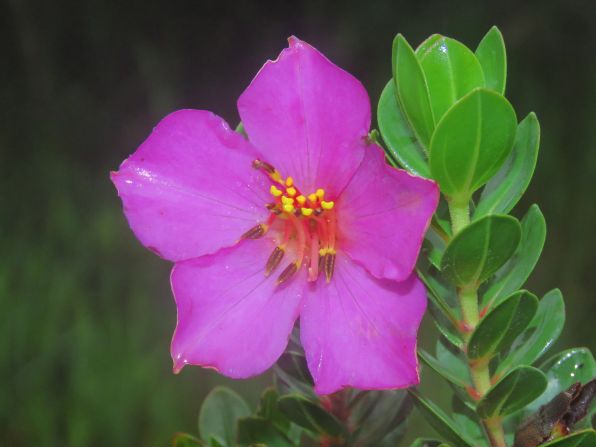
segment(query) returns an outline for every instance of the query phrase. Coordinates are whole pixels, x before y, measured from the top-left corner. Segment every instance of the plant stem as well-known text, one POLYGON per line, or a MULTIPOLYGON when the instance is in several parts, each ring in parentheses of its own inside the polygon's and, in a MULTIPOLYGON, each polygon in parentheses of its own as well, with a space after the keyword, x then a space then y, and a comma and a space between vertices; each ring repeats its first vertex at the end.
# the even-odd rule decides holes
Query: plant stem
POLYGON ((505 437, 501 419, 499 418, 497 419, 492 419, 484 420, 483 424, 488 435, 491 446, 498 447, 508 447, 505 441, 505 437))
POLYGON ((470 223, 469 200, 462 201, 456 200, 448 201, 448 205, 451 218, 452 230, 453 235, 457 234, 461 230, 470 223))
MULTIPOLYGON (((458 289, 458 298, 462 313, 463 325, 463 336, 466 346, 463 353, 467 356, 467 345, 472 334, 480 320, 478 301, 478 287, 475 283, 458 289)), ((491 380, 488 360, 473 361, 467 357, 467 362, 469 367, 471 376, 478 399, 485 395, 491 387, 491 380)), ((470 217, 468 201, 449 201, 449 207, 453 236, 459 232, 470 223, 470 217)), ((507 447, 505 439, 501 418, 499 418, 481 420, 487 434, 491 447, 507 447)))

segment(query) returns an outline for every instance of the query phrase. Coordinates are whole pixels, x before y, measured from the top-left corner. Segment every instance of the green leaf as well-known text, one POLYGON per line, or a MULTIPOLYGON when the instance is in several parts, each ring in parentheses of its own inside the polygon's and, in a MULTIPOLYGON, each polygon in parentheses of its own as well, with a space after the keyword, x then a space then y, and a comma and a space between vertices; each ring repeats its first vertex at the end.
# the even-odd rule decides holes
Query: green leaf
POLYGON ((536 296, 526 291, 521 290, 511 295, 497 306, 484 317, 474 331, 469 341, 467 354, 470 359, 478 359, 482 358, 489 359, 509 346, 528 326, 536 313, 538 306, 538 300, 536 296))
MULTIPOLYGON (((228 444, 226 444, 222 441, 218 440, 220 439, 213 436, 210 436, 209 439, 208 443, 209 447, 228 447, 228 446, 228 444)), ((229 446, 231 446, 235 444, 230 444, 229 446)))
POLYGON ((485 86, 484 74, 479 62, 473 52, 464 45, 456 40, 436 34, 431 36, 417 48, 416 55, 422 67, 430 95, 432 108, 435 122, 439 122, 441 118, 454 103, 474 89, 485 86))
POLYGON ((436 358, 421 348, 418 349, 418 354, 421 360, 434 370, 435 372, 448 381, 461 388, 465 388, 471 385, 468 367, 461 357, 447 347, 440 338, 436 345, 436 358))
POLYGON ((231 447, 235 445, 236 437, 237 419, 250 415, 250 410, 247 404, 240 396, 230 389, 222 387, 216 387, 206 397, 201 407, 199 415, 199 432, 203 440, 216 439, 218 442, 231 447))
POLYGON ((540 136, 540 130, 539 123, 534 113, 530 113, 518 126, 512 151, 501 168, 486 185, 483 190, 480 199, 473 216, 475 220, 485 215, 499 213, 508 213, 517 203, 527 188, 533 175, 538 155, 540 136))
POLYGON ((344 430, 340 421, 317 404, 297 394, 295 395, 287 395, 280 398, 278 402, 278 406, 282 413, 292 422, 314 433, 332 436, 339 436, 343 434, 344 430))
POLYGON ((496 274, 489 284, 488 288, 484 294, 482 300, 483 306, 492 307, 524 284, 537 263, 543 248, 546 236, 546 223, 543 215, 537 205, 532 205, 521 221, 521 241, 515 253, 512 257, 496 274))
POLYGON ((505 46, 502 34, 496 26, 493 26, 480 42, 475 53, 478 60, 482 68, 484 75, 486 87, 494 90, 503 95, 505 90, 507 71, 507 62, 505 46))
POLYGON ((398 100, 407 119, 422 145, 428 148, 435 126, 435 121, 431 107, 429 91, 423 71, 414 51, 402 35, 398 33, 393 42, 393 72, 398 100))
POLYGON ((206 445, 202 441, 191 435, 186 433, 176 433, 173 438, 172 443, 172 447, 200 447, 206 445))
POLYGON ((413 401, 404 390, 366 391, 350 390, 346 391, 351 396, 345 405, 350 409, 348 419, 343 424, 350 428, 350 435, 345 445, 364 446, 396 446, 397 442, 405 433, 405 423, 413 408, 413 401))
POLYGON ((481 423, 473 408, 454 395, 452 398, 452 412, 451 416, 462 434, 474 441, 474 446, 488 446, 481 423))
POLYGON ((428 178, 430 178, 430 172, 424 152, 419 142, 406 118, 401 110, 396 98, 394 82, 390 80, 382 92, 379 101, 377 111, 377 118, 380 131, 386 146, 385 150, 389 158, 395 163, 399 163, 403 168, 416 175, 428 178))
POLYGON ((416 406, 431 426, 436 430, 438 434, 442 436, 444 440, 456 447, 471 447, 473 444, 462 436, 452 420, 437 406, 432 402, 424 398, 414 390, 410 389, 408 391, 415 401, 416 406))
POLYGON ((277 392, 274 388, 267 388, 261 396, 259 407, 257 411, 257 415, 272 422, 272 423, 276 428, 285 433, 290 427, 290 422, 278 408, 278 402, 279 396, 277 392))
POLYGON ((445 276, 456 285, 461 286, 481 283, 498 270, 514 253, 519 243, 521 235, 521 228, 519 222, 511 216, 499 215, 491 215, 474 222, 459 232, 447 246, 441 262, 441 269, 445 276))
POLYGON ((596 431, 592 429, 588 429, 573 433, 565 437, 554 440, 540 445, 540 447, 592 447, 596 446, 596 431))
POLYGON ((482 419, 506 416, 515 412, 521 409, 539 397, 545 391, 547 384, 547 380, 544 374, 538 369, 528 366, 520 366, 510 372, 494 385, 490 389, 482 398, 477 405, 477 413, 482 419))
POLYGON ((499 170, 510 153, 513 145, 517 126, 515 111, 506 99, 493 91, 484 89, 476 89, 458 101, 445 115, 437 125, 430 144, 430 167, 433 178, 438 182, 442 192, 459 203, 467 203, 472 193, 487 182, 499 170))
POLYGON ((251 445, 259 443, 265 444, 269 447, 294 447, 295 445, 290 439, 275 427, 271 421, 260 417, 246 417, 238 420, 238 442, 242 445, 251 445))
POLYGON ((527 330, 516 340, 507 356, 502 360, 496 372, 497 377, 512 368, 522 364, 531 365, 549 349, 557 339, 561 332, 565 321, 565 311, 563 299, 561 293, 558 289, 554 289, 546 294, 539 303, 537 311, 527 330))
POLYGON ((428 438, 417 438, 411 445, 411 447, 448 447, 446 443, 445 445, 442 441, 428 438))
POLYGON ((428 308, 438 329, 445 337, 449 342, 458 347, 463 347, 463 341, 457 327, 459 316, 457 313, 457 309, 453 309, 443 298, 451 292, 438 281, 428 273, 422 271, 417 268, 417 273, 424 283, 428 292, 429 304, 428 308))
POLYGON ((567 389, 575 383, 580 382, 584 385, 596 376, 596 362, 590 350, 586 348, 581 347, 565 350, 555 355, 544 362, 539 368, 545 372, 548 380, 548 386, 545 392, 526 409, 529 414, 538 411, 539 407, 547 403, 559 393, 567 389))

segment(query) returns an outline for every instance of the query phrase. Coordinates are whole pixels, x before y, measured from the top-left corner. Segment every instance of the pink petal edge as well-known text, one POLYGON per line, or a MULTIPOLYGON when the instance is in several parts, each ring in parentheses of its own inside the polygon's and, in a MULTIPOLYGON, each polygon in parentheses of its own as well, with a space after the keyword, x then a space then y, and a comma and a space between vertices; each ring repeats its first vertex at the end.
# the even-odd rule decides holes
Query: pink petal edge
POLYGON ((269 214, 264 205, 268 199, 268 182, 264 175, 251 167, 252 161, 259 157, 255 149, 242 136, 231 130, 224 120, 210 112, 197 110, 180 110, 165 117, 141 146, 110 176, 121 198, 130 227, 141 242, 164 258, 175 262, 200 256, 234 244, 243 233, 265 219, 269 214))
POLYGON ((338 195, 356 170, 364 155, 365 140, 370 126, 370 101, 362 84, 350 74, 336 66, 312 46, 294 37, 289 37, 289 48, 283 50, 275 61, 267 61, 238 100, 238 110, 250 140, 264 156, 265 160, 275 166, 283 176, 292 176, 304 194, 314 192, 316 188, 322 188, 334 195, 338 195))
POLYGON ((286 285, 277 286, 275 280, 277 275, 264 276, 264 266, 275 244, 272 240, 244 240, 235 247, 224 249, 215 254, 177 263, 172 271, 171 283, 178 311, 178 321, 170 349, 176 373, 187 363, 212 368, 231 378, 244 378, 262 373, 273 365, 286 348, 291 330, 298 316, 304 281, 304 277, 296 277, 286 285))
POLYGON ((360 263, 378 278, 387 278, 399 281, 408 278, 414 267, 426 232, 439 201, 439 193, 436 182, 412 175, 404 170, 393 168, 386 164, 382 149, 374 144, 367 148, 365 158, 354 176, 342 194, 337 207, 338 219, 341 236, 340 246, 351 258, 360 263))
POLYGON ((426 307, 426 293, 423 285, 414 274, 402 282, 374 278, 365 269, 342 254, 338 254, 333 281, 329 284, 319 282, 307 288, 300 316, 301 341, 305 350, 308 366, 315 382, 315 391, 319 394, 330 394, 347 387, 363 389, 390 389, 403 388, 415 385, 419 382, 418 363, 416 352, 416 334, 426 307))

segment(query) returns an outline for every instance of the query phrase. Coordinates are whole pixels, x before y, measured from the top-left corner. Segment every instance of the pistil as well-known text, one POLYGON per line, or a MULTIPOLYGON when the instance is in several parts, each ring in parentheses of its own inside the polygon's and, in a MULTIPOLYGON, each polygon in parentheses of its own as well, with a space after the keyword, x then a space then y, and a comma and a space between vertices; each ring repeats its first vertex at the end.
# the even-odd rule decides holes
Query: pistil
POLYGON ((285 256, 286 248, 290 241, 295 240, 296 246, 296 259, 288 265, 280 274, 277 279, 277 284, 282 284, 292 278, 304 263, 308 264, 307 280, 311 282, 316 281, 321 271, 325 272, 326 281, 330 282, 334 272, 336 252, 336 218, 334 210, 335 202, 325 198, 325 191, 321 188, 310 194, 303 194, 295 184, 292 177, 283 178, 279 172, 271 164, 259 160, 255 160, 252 167, 263 171, 272 181, 269 192, 273 197, 273 201, 264 205, 271 213, 270 219, 266 223, 257 225, 243 235, 243 238, 255 239, 262 237, 270 228, 276 216, 285 221, 283 241, 274 248, 265 265, 265 275, 269 276, 279 265, 285 256))

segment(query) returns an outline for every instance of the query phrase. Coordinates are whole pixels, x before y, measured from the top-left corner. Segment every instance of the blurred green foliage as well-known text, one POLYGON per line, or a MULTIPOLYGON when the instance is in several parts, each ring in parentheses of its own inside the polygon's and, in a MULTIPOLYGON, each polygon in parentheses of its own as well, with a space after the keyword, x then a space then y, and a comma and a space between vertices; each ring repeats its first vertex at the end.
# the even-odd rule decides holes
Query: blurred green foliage
MULTIPOLYGON (((568 324, 560 345, 596 347, 592 319, 596 310, 595 244, 596 112, 595 6, 589 1, 513 2, 399 2, 391 1, 334 3, 311 0, 297 3, 240 2, 227 5, 214 1, 132 2, 12 0, 0 7, 0 46, 4 58, 0 78, 0 446, 94 446, 167 445, 174 431, 195 431, 199 403, 216 383, 231 383, 211 372, 187 368, 179 377, 171 374, 168 344, 175 322, 175 310, 169 289, 169 266, 139 246, 127 226, 108 175, 148 134, 155 123, 168 112, 183 107, 210 109, 236 124, 235 100, 263 62, 277 55, 291 33, 309 41, 364 82, 374 106, 391 71, 391 41, 401 31, 414 45, 433 32, 447 34, 472 45, 495 23, 506 37, 509 65, 507 95, 522 117, 534 109, 542 124, 542 142, 536 175, 516 213, 520 217, 531 203, 538 202, 548 221, 548 234, 544 254, 527 288, 539 294, 558 286, 566 295, 568 324)), ((254 406, 267 376, 252 381, 232 383, 254 406)), ((450 395, 427 380, 427 392, 446 402, 450 395)), ((421 434, 425 428, 414 420, 411 429, 421 434)))

